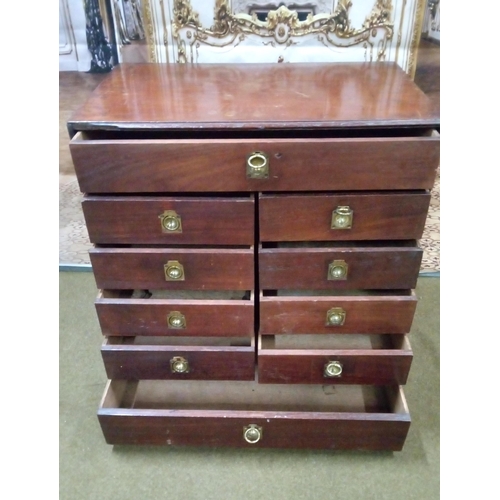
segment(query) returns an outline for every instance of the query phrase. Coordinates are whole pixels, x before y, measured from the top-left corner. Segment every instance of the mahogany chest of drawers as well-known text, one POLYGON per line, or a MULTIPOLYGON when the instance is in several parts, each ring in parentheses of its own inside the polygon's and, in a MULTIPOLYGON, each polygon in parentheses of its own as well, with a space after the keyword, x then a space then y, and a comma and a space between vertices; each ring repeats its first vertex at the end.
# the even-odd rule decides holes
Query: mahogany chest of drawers
POLYGON ((396 64, 345 64, 209 65, 124 65, 114 70, 69 121, 70 148, 83 199, 83 210, 93 248, 90 255, 98 291, 95 307, 104 339, 101 354, 109 381, 97 413, 106 441, 111 444, 144 444, 384 450, 401 450, 411 422, 402 387, 408 379, 413 353, 408 339, 417 303, 414 291, 423 253, 417 244, 424 227, 439 156, 438 116, 433 113, 428 99, 396 64))

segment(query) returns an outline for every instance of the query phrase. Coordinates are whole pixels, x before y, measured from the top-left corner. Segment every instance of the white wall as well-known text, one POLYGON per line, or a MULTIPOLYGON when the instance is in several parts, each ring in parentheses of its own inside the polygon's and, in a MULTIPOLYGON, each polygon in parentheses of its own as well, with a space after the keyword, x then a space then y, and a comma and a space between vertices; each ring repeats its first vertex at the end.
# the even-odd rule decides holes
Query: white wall
POLYGON ((91 55, 88 49, 86 35, 86 22, 83 4, 83 0, 59 0, 59 71, 88 71, 90 68, 91 55))

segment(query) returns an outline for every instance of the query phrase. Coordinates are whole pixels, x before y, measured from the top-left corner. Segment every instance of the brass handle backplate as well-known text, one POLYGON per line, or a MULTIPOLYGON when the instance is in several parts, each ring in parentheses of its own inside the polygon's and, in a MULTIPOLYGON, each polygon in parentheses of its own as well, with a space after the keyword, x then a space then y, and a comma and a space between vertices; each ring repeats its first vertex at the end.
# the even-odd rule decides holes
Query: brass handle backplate
POLYGON ((324 376, 328 378, 339 377, 341 376, 343 368, 342 364, 338 361, 329 361, 329 362, 325 364, 324 371, 324 376))
POLYGON ((269 158, 267 154, 262 152, 257 151, 252 153, 247 156, 246 165, 246 172, 247 178, 254 179, 263 179, 268 178, 269 174, 269 158))
POLYGON ((243 430, 243 436, 246 442, 253 444, 257 443, 262 437, 263 436, 263 432, 262 427, 258 426, 255 424, 248 424, 250 425, 244 427, 243 430))
POLYGON ((176 261, 168 261, 164 266, 165 281, 184 281, 185 277, 183 265, 176 261))
POLYGON ((189 371, 189 366, 188 361, 184 358, 179 356, 175 356, 177 357, 173 357, 170 361, 170 364, 172 373, 188 373, 189 371))
POLYGON ((327 280, 346 280, 348 273, 348 267, 347 263, 343 260, 334 260, 329 264, 328 271, 327 280))
POLYGON ((326 326, 341 326, 344 324, 346 317, 346 311, 340 307, 336 307, 328 310, 326 316, 326 326))
POLYGON ((159 215, 162 231, 162 232, 167 233, 182 233, 182 221, 180 216, 175 211, 167 210, 162 213, 164 214, 159 215))
POLYGON ((331 229, 351 229, 353 221, 353 210, 348 206, 338 206, 332 213, 331 225, 331 229))
POLYGON ((178 311, 171 311, 167 316, 167 324, 169 329, 185 329, 186 327, 186 319, 184 315, 178 311))

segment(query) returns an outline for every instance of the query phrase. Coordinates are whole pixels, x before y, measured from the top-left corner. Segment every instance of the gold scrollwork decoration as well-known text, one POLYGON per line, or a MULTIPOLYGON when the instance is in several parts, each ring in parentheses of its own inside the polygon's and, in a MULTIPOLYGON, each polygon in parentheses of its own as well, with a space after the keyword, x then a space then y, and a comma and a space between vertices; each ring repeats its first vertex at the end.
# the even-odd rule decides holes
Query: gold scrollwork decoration
POLYGON ((300 21, 296 12, 282 5, 277 9, 269 11, 265 21, 259 20, 255 14, 251 15, 241 13, 235 14, 231 13, 229 0, 217 0, 214 13, 214 25, 209 28, 201 27, 199 16, 193 9, 189 0, 174 0, 173 34, 178 46, 178 62, 191 62, 195 62, 195 52, 200 45, 207 45, 220 48, 241 43, 247 36, 254 35, 260 37, 265 45, 283 45, 288 46, 294 43, 292 39, 314 34, 325 46, 346 47, 362 44, 369 49, 369 59, 384 60, 387 46, 393 35, 392 0, 376 0, 371 12, 366 18, 361 28, 356 29, 351 26, 349 11, 352 5, 352 0, 338 0, 334 13, 309 14, 304 21, 300 21), (373 48, 376 48, 376 56, 373 55, 373 48), (189 46, 190 54, 186 53, 189 46))

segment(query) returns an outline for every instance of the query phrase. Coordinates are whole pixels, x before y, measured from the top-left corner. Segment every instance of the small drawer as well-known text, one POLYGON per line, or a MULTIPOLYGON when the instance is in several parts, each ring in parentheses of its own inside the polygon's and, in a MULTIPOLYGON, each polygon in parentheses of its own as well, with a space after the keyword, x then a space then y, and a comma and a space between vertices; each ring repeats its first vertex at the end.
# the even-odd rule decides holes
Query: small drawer
POLYGON ((98 411, 98 418, 107 443, 115 445, 154 445, 268 448, 349 450, 381 450, 400 451, 405 443, 411 420, 403 391, 400 386, 322 385, 304 385, 260 384, 253 382, 175 381, 146 381, 132 382, 113 380, 108 383, 98 411))
POLYGON ((314 292, 308 294, 302 293, 297 295, 292 292, 281 292, 276 296, 261 294, 260 307, 260 333, 264 335, 295 334, 333 334, 337 333, 378 334, 400 334, 409 333, 417 305, 417 299, 413 291, 399 291, 395 292, 383 291, 362 292, 348 291, 344 294, 339 291, 334 293, 329 291, 327 295, 319 295, 314 292))
POLYGON ((260 240, 267 242, 296 241, 345 241, 368 240, 404 240, 419 239, 423 232, 430 200, 430 194, 426 192, 409 192, 405 193, 387 193, 280 195, 259 195, 260 240))
POLYGON ((254 249, 233 249, 219 248, 215 249, 147 248, 94 248, 89 251, 92 266, 98 289, 151 289, 190 290, 254 290, 254 249))
POLYGON ((357 244, 334 242, 323 244, 277 244, 277 247, 259 247, 259 283, 261 289, 329 290, 366 289, 415 289, 423 253, 414 240, 406 243, 388 242, 380 244, 357 244))
POLYGON ((96 196, 85 196, 82 205, 90 241, 99 244, 163 244, 236 245, 251 246, 254 240, 254 197, 229 198, 201 197, 144 197, 124 196, 120 197, 96 196))
POLYGON ((219 338, 167 337, 110 337, 105 339, 101 349, 101 353, 108 378, 136 380, 142 379, 173 380, 253 380, 255 376, 255 351, 254 338, 219 338))
POLYGON ((170 132, 98 131, 78 132, 70 142, 70 151, 81 190, 87 194, 112 193, 283 191, 422 189, 432 189, 439 158, 439 136, 431 130, 410 130, 401 132, 388 129, 369 133, 350 131, 348 135, 339 131, 309 131, 305 133, 260 131, 256 133, 247 132, 243 137, 237 132, 226 131, 222 139, 214 133, 193 135, 177 138, 170 132))
POLYGON ((196 292, 156 291, 101 290, 95 302, 96 310, 102 333, 107 336, 168 336, 249 337, 254 335, 254 292, 196 292))
POLYGON ((402 385, 406 383, 413 356, 408 337, 401 335, 283 335, 259 337, 258 358, 258 379, 260 383, 310 384, 323 384, 327 383, 344 384, 402 385))

